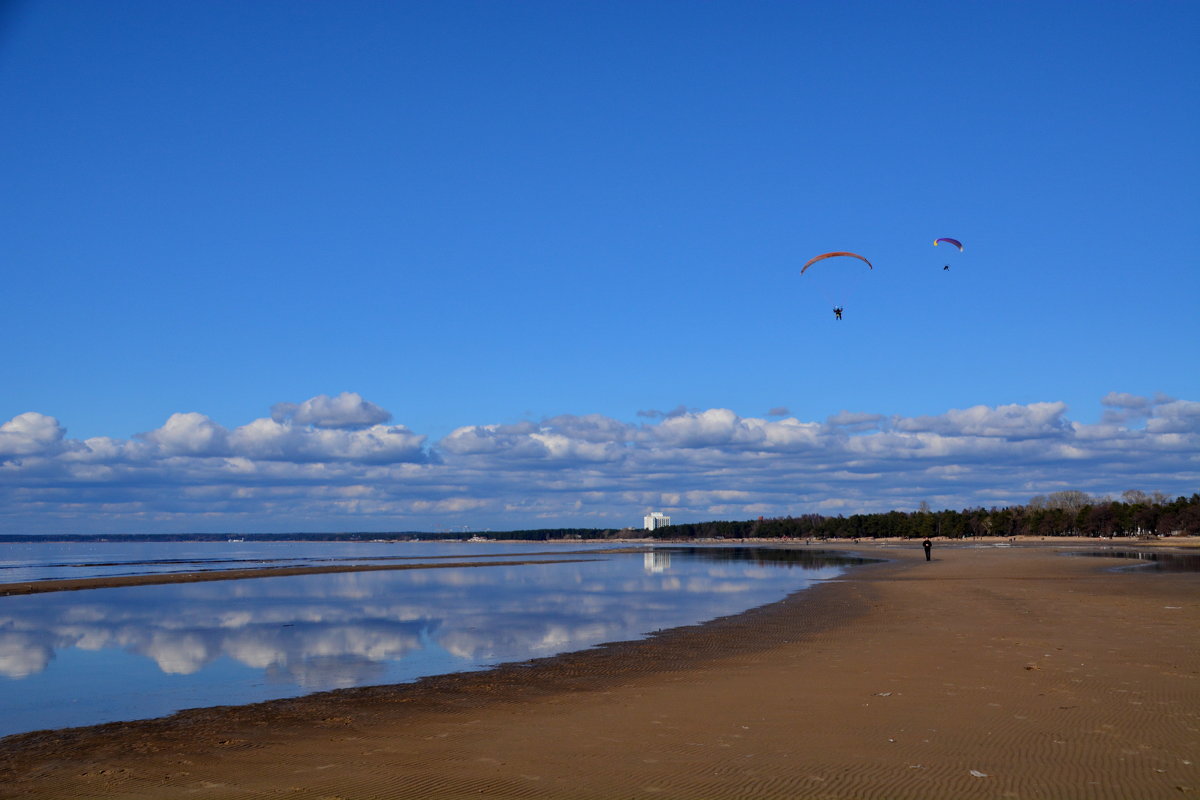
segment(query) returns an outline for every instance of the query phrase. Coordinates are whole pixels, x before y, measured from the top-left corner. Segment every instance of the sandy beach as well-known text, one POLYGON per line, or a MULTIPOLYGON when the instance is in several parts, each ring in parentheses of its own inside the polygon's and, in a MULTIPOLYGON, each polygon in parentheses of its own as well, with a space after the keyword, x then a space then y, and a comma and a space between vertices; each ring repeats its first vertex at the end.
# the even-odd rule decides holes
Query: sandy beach
POLYGON ((1170 798, 1200 796, 1200 574, 1113 570, 1114 560, 1063 556, 1060 543, 1022 543, 1009 547, 936 544, 930 563, 915 544, 831 546, 888 559, 761 609, 633 642, 483 672, 432 678, 408 685, 340 691, 249 706, 193 710, 162 719, 8 737, 0 742, 0 797, 7 798, 684 798, 1170 798))

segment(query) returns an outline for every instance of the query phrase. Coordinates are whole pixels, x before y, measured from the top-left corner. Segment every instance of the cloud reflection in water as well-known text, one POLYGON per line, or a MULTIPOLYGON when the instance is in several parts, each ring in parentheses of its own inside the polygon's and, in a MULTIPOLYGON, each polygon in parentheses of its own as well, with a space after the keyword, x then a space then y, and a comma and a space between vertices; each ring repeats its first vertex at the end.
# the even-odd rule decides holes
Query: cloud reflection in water
POLYGON ((773 601, 815 579, 832 577, 844 568, 827 564, 797 571, 718 555, 714 548, 684 548, 668 552, 605 555, 584 562, 300 576, 213 583, 161 585, 12 597, 0 601, 0 684, 0 735, 26 730, 159 715, 188 706, 248 702, 338 688, 396 682, 587 648, 603 642, 637 638, 656 630, 695 623, 773 601), (100 697, 88 671, 121 658, 154 662, 158 677, 135 668, 139 678, 100 697), (29 719, 13 707, 52 707, 64 685, 71 687, 70 718, 29 719), (69 664, 56 664, 56 655, 70 653, 69 664))

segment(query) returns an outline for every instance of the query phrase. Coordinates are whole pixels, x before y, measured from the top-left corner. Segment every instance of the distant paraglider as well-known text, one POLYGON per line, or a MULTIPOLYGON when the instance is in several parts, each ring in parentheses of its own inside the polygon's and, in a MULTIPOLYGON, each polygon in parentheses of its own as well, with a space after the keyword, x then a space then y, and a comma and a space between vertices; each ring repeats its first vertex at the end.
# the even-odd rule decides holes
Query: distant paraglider
MULTIPOLYGON (((945 243, 955 246, 961 253, 963 250, 963 246, 961 242, 956 239, 943 237, 935 239, 933 243, 935 247, 944 242, 945 243)), ((948 271, 951 265, 947 264, 943 268, 944 271, 948 271)))

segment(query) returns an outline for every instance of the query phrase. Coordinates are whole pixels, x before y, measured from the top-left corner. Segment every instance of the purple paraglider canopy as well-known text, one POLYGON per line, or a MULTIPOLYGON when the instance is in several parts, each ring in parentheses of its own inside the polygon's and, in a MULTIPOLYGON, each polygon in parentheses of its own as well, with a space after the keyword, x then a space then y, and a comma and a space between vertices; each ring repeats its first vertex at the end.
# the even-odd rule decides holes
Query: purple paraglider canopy
POLYGON ((955 239, 942 237, 944 238, 938 238, 934 240, 934 246, 938 246, 939 243, 943 242, 951 244, 958 248, 962 253, 963 249, 963 246, 961 242, 955 239))

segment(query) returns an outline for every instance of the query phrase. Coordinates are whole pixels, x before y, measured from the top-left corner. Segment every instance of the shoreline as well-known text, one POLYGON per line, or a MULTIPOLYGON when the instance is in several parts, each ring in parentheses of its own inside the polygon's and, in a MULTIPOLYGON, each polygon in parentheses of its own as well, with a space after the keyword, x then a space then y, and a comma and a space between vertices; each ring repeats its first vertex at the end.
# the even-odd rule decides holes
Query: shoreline
MULTIPOLYGON (((5 583, 0 583, 0 596, 12 596, 56 592, 136 586, 221 581, 336 573, 449 568, 468 568, 498 566, 509 566, 538 563, 572 563, 584 560, 580 558, 529 559, 530 554, 521 554, 516 561, 510 556, 497 556, 504 561, 461 561, 453 563, 429 563, 370 565, 339 565, 242 568, 193 572, 159 573, 119 576, 103 576, 84 578, 52 579, 5 583)), ((440 558, 457 558, 455 555, 440 558)))
POLYGON ((938 543, 931 563, 909 543, 815 543, 807 548, 879 555, 889 561, 855 567, 846 575, 741 614, 575 653, 393 686, 350 689, 246 706, 197 709, 154 720, 21 734, 2 740, 0 797, 149 797, 194 792, 207 798, 279 793, 297 797, 735 797, 1166 797, 1200 791, 1200 774, 1183 754, 1200 752, 1200 652, 1194 636, 1200 622, 1200 575, 1114 573, 1100 560, 1063 558, 1070 545, 987 547, 938 543))
MULTIPOLYGON (((261 567, 134 575, 51 579, 0 583, 0 597, 54 592, 135 586, 218 581, 348 572, 480 567, 540 563, 572 563, 586 558, 565 559, 560 556, 595 556, 610 553, 639 551, 652 544, 675 546, 753 546, 840 551, 867 548, 892 550, 899 546, 918 547, 917 540, 890 537, 877 539, 812 541, 771 539, 672 540, 628 539, 613 541, 611 546, 602 549, 511 554, 495 553, 430 556, 394 556, 396 560, 411 560, 420 563, 261 567), (478 561, 482 557, 511 559, 504 561, 478 561), (452 563, 432 563, 421 559, 445 560, 452 563), (553 559, 533 558, 541 556, 557 556, 553 559)), ((1177 537, 1150 540, 1100 539, 1089 537, 977 537, 966 539, 932 538, 938 547, 1007 547, 1152 549, 1183 554, 1200 549, 1200 537, 1177 537)), ((514 543, 528 544, 537 543, 531 540, 514 543)), ((394 557, 377 556, 388 561, 394 557)), ((578 542, 563 542, 574 546, 578 542)))

